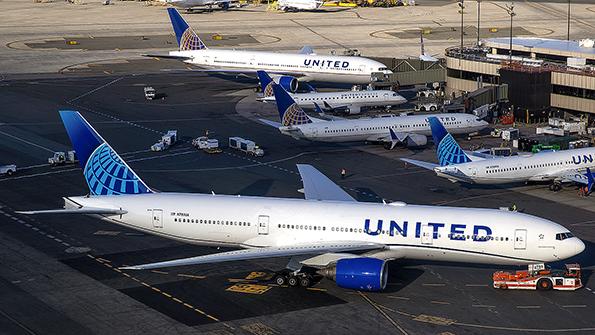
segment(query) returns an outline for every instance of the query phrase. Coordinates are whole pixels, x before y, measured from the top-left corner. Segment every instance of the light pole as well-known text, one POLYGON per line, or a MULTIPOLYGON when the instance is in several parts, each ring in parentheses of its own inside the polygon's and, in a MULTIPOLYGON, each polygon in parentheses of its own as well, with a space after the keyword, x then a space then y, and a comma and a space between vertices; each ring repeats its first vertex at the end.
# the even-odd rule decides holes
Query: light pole
POLYGON ((477 45, 479 48, 480 40, 480 14, 481 4, 481 0, 477 0, 478 9, 477 12, 477 45))
POLYGON ((513 1, 510 5, 506 5, 506 9, 508 13, 510 16, 510 34, 509 53, 509 63, 512 63, 512 48, 513 28, 513 18, 516 14, 514 12, 514 3, 513 1))
POLYGON ((572 1, 568 0, 567 18, 567 39, 569 42, 570 38, 570 26, 571 8, 571 2, 572 1))

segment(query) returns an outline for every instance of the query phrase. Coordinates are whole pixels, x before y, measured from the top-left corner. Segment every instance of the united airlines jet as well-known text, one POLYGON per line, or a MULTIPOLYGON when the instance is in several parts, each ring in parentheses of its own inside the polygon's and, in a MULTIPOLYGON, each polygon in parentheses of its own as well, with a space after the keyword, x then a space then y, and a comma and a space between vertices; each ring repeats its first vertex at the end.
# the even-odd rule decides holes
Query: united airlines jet
POLYGON ((61 111, 60 115, 79 158, 90 195, 65 197, 65 209, 21 212, 25 214, 75 214, 95 215, 106 221, 148 233, 192 244, 241 248, 238 250, 126 267, 122 269, 148 269, 275 257, 291 257, 289 269, 274 277, 278 284, 311 285, 314 277, 323 275, 335 281, 341 287, 362 290, 377 291, 385 288, 388 276, 386 263, 391 260, 408 259, 496 264, 522 264, 557 261, 576 255, 584 250, 585 244, 560 224, 534 216, 501 210, 409 205, 401 202, 389 203, 360 203, 310 165, 298 165, 304 188, 305 199, 155 192, 145 183, 77 111, 61 111))
POLYGON ((535 154, 521 154, 516 156, 487 158, 479 158, 464 152, 439 119, 435 118, 429 118, 430 124, 439 162, 437 164, 404 158, 402 160, 421 167, 435 171, 437 175, 453 181, 481 184, 498 184, 531 181, 551 181, 550 189, 555 191, 560 189, 563 182, 574 182, 586 185, 590 191, 593 184, 593 175, 588 170, 585 174, 586 169, 595 168, 595 147, 560 151, 542 152, 535 154))
POLYGON ((432 135, 427 118, 432 116, 440 118, 454 134, 467 134, 481 130, 487 127, 488 123, 471 114, 456 113, 368 118, 352 119, 347 119, 328 121, 312 118, 305 113, 284 89, 275 83, 271 83, 280 117, 281 123, 261 119, 262 122, 275 127, 283 134, 291 136, 297 139, 305 139, 313 141, 330 142, 339 142, 362 141, 384 143, 387 149, 393 149, 399 142, 408 147, 415 147, 427 144, 427 136, 432 135))
MULTIPOLYGON (((297 89, 297 79, 294 84, 290 84, 289 87, 281 86, 288 91, 292 99, 296 102, 298 106, 306 108, 316 108, 316 105, 323 105, 327 110, 334 111, 341 111, 350 114, 357 114, 361 112, 362 107, 387 107, 399 105, 408 101, 396 92, 389 90, 359 90, 328 92, 322 92, 294 93, 297 89)), ((275 101, 275 97, 272 87, 272 83, 280 83, 274 81, 265 71, 259 70, 257 72, 263 95, 259 100, 264 102, 275 101)))
POLYGON ((177 51, 170 51, 168 55, 146 55, 152 57, 176 59, 201 67, 210 72, 236 74, 250 74, 255 76, 257 70, 265 70, 275 77, 280 77, 282 82, 290 81, 294 78, 304 82, 313 81, 335 83, 358 84, 367 84, 371 82, 371 76, 372 72, 392 73, 384 64, 367 58, 350 56, 323 56, 314 54, 311 48, 305 47, 298 53, 282 53, 225 49, 209 49, 175 9, 168 7, 168 11, 179 47, 177 51))

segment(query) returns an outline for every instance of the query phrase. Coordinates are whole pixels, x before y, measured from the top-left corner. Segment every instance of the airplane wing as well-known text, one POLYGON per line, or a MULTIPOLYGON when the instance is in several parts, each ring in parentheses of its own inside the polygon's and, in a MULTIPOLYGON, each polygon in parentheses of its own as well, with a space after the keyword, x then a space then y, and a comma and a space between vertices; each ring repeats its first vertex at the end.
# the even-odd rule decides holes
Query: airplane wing
POLYGON ((282 126, 282 124, 278 122, 273 121, 265 119, 260 119, 258 120, 265 124, 273 127, 278 128, 282 126))
POLYGON ((573 182, 585 185, 591 186, 593 182, 593 174, 588 167, 586 172, 582 172, 576 169, 571 169, 562 171, 556 174, 557 179, 563 182, 573 182))
POLYGON ((99 208, 85 207, 81 207, 83 208, 69 209, 40 210, 34 211, 17 211, 16 213, 27 215, 50 214, 71 214, 90 215, 94 214, 103 215, 122 215, 127 213, 127 210, 117 209, 99 208))
POLYGON ((141 56, 147 57, 154 58, 173 59, 183 61, 192 59, 192 57, 186 56, 178 56, 166 54, 144 54, 141 56))
POLYGON ((427 144, 427 138, 425 135, 415 134, 417 133, 397 132, 390 128, 389 128, 389 133, 385 135, 373 135, 367 138, 366 141, 377 142, 382 142, 391 143, 391 149, 393 149, 396 144, 400 143, 404 143, 406 146, 411 147, 422 146, 427 144))
POLYGON ((297 164, 298 169, 303 182, 304 188, 305 199, 310 200, 321 200, 344 201, 350 201, 352 202, 357 201, 340 187, 311 165, 301 164, 297 164))
POLYGON ((284 257, 302 255, 333 253, 356 251, 362 251, 380 249, 384 249, 386 245, 369 242, 353 241, 331 241, 327 242, 319 242, 284 246, 244 249, 187 258, 173 260, 160 262, 137 265, 120 267, 120 269, 127 270, 143 270, 159 268, 192 265, 256 259, 276 257, 284 257))

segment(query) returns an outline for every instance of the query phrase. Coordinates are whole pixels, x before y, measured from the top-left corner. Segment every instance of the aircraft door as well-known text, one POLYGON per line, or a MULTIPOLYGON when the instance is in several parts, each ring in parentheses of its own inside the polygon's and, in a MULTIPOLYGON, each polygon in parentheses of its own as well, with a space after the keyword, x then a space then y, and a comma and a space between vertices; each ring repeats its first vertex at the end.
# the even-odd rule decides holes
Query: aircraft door
POLYGON ((525 250, 526 248, 527 230, 525 229, 517 229, 516 231, 515 229, 514 245, 514 249, 517 250, 525 250))
POLYGON ((163 210, 159 209, 153 209, 152 212, 152 224, 154 228, 163 228, 163 210))
POLYGON ((258 218, 258 234, 261 235, 268 235, 269 231, 269 216, 264 215, 260 215, 258 218))
POLYGON ((422 225, 421 230, 421 243, 427 245, 432 245, 433 243, 433 228, 426 224, 427 225, 422 225))
POLYGON ((389 94, 388 93, 384 93, 384 101, 388 101, 389 99, 389 94))

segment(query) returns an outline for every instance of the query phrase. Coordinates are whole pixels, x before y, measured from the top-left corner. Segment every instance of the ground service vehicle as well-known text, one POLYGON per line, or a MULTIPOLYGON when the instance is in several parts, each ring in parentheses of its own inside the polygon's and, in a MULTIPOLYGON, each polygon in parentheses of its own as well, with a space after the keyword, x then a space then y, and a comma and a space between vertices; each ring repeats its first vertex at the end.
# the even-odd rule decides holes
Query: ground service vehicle
POLYGON ((67 152, 55 152, 53 156, 49 158, 48 159, 48 163, 52 166, 62 165, 69 164, 73 164, 78 163, 78 161, 76 157, 76 152, 74 151, 69 151, 67 152))
POLYGON ((197 138, 192 141, 192 145, 196 148, 204 151, 208 153, 221 153, 222 151, 219 147, 219 143, 217 139, 210 139, 206 136, 202 136, 197 138))
POLYGON ((582 287, 580 265, 576 264, 566 264, 566 270, 552 270, 545 267, 545 264, 541 263, 537 264, 530 264, 527 271, 516 271, 515 273, 500 271, 493 274, 493 284, 494 288, 507 289, 548 290, 575 290, 582 287))
POLYGON ((237 149, 244 152, 255 156, 260 157, 264 156, 264 150, 259 147, 255 142, 250 140, 244 139, 240 137, 229 137, 229 147, 232 148, 237 149))
POLYGON ((5 174, 9 176, 12 176, 16 171, 16 165, 14 164, 9 164, 11 165, 6 165, 0 166, 0 174, 5 174))
POLYGON ((144 87, 144 91, 145 97, 147 100, 151 100, 155 99, 156 95, 156 90, 152 87, 144 87))

